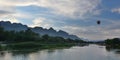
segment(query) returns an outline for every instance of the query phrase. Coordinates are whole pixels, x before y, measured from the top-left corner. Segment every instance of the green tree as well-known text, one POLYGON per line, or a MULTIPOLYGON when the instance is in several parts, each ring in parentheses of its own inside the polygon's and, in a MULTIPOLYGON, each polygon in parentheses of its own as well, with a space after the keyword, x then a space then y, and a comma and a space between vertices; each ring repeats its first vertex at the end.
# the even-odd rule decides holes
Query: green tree
POLYGON ((0 41, 4 41, 6 37, 5 34, 4 30, 0 25, 0 41))
POLYGON ((44 40, 48 40, 49 39, 49 35, 46 34, 42 36, 43 41, 44 40))

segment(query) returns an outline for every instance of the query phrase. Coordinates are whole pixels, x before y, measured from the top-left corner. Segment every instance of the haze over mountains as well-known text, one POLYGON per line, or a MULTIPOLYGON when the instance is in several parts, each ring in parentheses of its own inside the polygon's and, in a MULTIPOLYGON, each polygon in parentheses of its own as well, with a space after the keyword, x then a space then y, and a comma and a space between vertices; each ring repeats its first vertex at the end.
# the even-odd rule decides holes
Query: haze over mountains
POLYGON ((4 30, 8 31, 12 31, 12 30, 16 31, 20 31, 25 30, 29 28, 34 32, 39 34, 42 35, 48 34, 50 36, 57 36, 65 38, 76 39, 81 39, 75 35, 70 35, 70 34, 66 32, 61 30, 57 31, 52 28, 52 27, 48 29, 47 29, 40 27, 36 27, 32 28, 27 26, 28 25, 24 25, 20 23, 12 23, 8 21, 0 21, 0 27, 1 25, 4 29, 4 30))

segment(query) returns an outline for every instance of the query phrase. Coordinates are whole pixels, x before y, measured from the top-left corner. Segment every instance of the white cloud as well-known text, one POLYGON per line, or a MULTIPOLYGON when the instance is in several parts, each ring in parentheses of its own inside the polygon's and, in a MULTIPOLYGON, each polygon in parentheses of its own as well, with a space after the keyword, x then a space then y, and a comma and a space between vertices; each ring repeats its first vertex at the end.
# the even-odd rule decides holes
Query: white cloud
POLYGON ((0 21, 11 21, 11 23, 17 23, 21 22, 14 17, 15 16, 11 16, 7 15, 9 16, 0 17, 0 21))
POLYGON ((45 18, 38 18, 34 20, 33 19, 33 23, 34 25, 32 26, 41 26, 41 23, 42 25, 45 20, 45 18))
POLYGON ((115 8, 110 11, 118 13, 120 14, 120 8, 115 8))
POLYGON ((31 15, 26 13, 20 12, 16 12, 18 13, 9 14, 17 18, 30 18, 34 16, 31 15))
POLYGON ((17 6, 22 6, 35 5, 48 8, 53 9, 53 13, 60 15, 67 16, 65 17, 78 18, 86 18, 88 16, 90 15, 88 14, 93 15, 98 14, 98 9, 97 8, 98 6, 101 2, 101 0, 1 0, 0 3, 1 5, 8 6, 14 6, 12 7, 17 6))
POLYGON ((41 17, 37 18, 31 22, 33 22, 32 26, 31 24, 30 27, 34 27, 37 26, 45 28, 49 28, 52 27, 52 22, 51 21, 46 19, 47 18, 45 18, 41 17))
POLYGON ((47 7, 54 9, 55 10, 54 14, 55 13, 66 16, 76 18, 82 18, 86 17, 87 14, 91 14, 96 10, 96 6, 97 8, 99 4, 100 4, 101 0, 41 0, 39 1, 40 5, 40 6, 47 7))
POLYGON ((34 4, 38 1, 32 0, 0 0, 0 4, 3 6, 25 6, 33 4, 34 4))

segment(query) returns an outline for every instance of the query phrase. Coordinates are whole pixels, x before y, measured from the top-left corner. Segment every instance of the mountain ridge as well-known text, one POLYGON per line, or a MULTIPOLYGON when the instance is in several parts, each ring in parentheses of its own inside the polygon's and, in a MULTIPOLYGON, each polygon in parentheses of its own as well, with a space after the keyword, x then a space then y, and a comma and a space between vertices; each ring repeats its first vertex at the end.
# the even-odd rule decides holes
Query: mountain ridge
POLYGON ((75 39, 79 39, 80 41, 80 38, 75 35, 72 35, 62 30, 57 31, 53 28, 51 27, 48 29, 46 29, 42 27, 35 27, 31 28, 33 27, 29 27, 26 25, 24 25, 20 23, 12 23, 9 21, 0 21, 0 26, 1 26, 5 29, 3 30, 10 31, 14 31, 12 30, 17 31, 22 31, 23 29, 23 31, 28 29, 29 28, 34 32, 39 34, 42 35, 48 34, 50 36, 57 36, 62 37, 68 39, 66 38, 75 39))

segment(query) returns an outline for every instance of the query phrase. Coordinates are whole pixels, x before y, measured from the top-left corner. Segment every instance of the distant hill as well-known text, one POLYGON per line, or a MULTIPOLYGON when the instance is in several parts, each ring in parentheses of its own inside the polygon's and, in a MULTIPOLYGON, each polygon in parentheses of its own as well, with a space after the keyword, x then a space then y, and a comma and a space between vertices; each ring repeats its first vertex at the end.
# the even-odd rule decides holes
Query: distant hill
POLYGON ((28 25, 24 25, 20 23, 12 23, 8 21, 0 21, 0 26, 1 26, 5 29, 3 30, 10 31, 14 31, 12 30, 16 31, 20 31, 25 30, 29 28, 34 32, 39 34, 42 35, 48 34, 50 36, 57 36, 65 38, 76 39, 81 39, 75 35, 70 35, 70 34, 66 32, 61 30, 57 31, 52 28, 52 27, 48 29, 45 29, 41 27, 36 27, 32 28, 27 26, 28 25))

